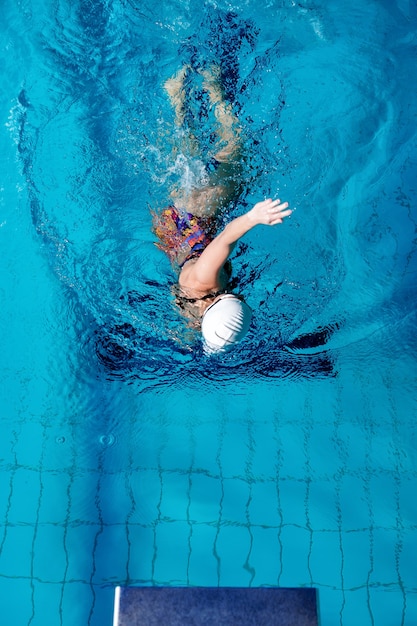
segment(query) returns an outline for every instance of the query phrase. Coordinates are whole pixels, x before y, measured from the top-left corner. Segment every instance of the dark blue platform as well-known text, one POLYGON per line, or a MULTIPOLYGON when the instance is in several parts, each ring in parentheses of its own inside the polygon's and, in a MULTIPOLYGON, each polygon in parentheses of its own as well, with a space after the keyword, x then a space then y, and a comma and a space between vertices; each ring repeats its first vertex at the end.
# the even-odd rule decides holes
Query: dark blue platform
POLYGON ((279 588, 213 588, 191 587, 117 587, 115 595, 114 626, 199 626, 318 626, 316 590, 308 588, 297 589, 279 588))

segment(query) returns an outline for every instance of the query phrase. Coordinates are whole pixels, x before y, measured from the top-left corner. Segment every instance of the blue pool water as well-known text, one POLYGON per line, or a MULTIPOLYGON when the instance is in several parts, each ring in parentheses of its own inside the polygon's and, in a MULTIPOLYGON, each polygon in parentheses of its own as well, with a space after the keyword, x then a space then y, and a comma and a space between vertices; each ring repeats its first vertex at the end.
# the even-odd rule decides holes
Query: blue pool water
POLYGON ((417 516, 416 337, 416 94, 417 7, 412 1, 268 2, 175 2, 24 0, 4 5, 1 28, 1 144, 0 217, 1 261, 0 613, 8 626, 110 626, 115 585, 313 586, 318 589, 321 626, 415 626, 417 622, 417 516), (245 142, 245 188, 230 217, 263 197, 280 195, 296 209, 287 223, 274 229, 260 228, 248 234, 234 253, 233 265, 239 288, 256 314, 249 336, 233 353, 218 359, 204 356, 198 336, 187 332, 171 303, 170 288, 175 278, 167 260, 153 244, 150 210, 167 205, 169 185, 182 173, 171 159, 173 114, 161 85, 190 57, 200 64, 222 59, 233 68, 227 87, 241 121, 245 142))

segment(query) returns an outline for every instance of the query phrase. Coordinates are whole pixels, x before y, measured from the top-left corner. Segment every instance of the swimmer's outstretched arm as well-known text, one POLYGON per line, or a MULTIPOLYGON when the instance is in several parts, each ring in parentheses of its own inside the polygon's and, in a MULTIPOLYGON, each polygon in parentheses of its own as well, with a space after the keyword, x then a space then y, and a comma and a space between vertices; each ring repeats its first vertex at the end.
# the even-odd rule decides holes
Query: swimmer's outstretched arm
POLYGON ((254 207, 245 214, 231 221, 224 229, 205 249, 197 261, 191 269, 193 275, 190 277, 202 285, 206 284, 210 284, 215 280, 238 240, 251 229, 260 224, 272 226, 282 223, 284 218, 290 215, 292 212, 288 207, 288 202, 282 202, 278 199, 274 200, 268 199, 254 205, 254 207))

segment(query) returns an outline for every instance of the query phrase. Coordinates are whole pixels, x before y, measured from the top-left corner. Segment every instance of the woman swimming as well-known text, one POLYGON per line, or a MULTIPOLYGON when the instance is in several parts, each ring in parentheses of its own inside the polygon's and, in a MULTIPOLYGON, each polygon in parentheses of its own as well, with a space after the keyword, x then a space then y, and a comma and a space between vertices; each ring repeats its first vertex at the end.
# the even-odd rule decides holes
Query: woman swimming
MULTIPOLYGON (((229 288, 230 270, 227 261, 237 242, 243 235, 256 226, 262 224, 272 226, 282 223, 283 219, 291 214, 288 203, 270 199, 256 203, 247 213, 232 220, 220 233, 216 235, 216 216, 231 200, 237 197, 242 184, 240 173, 241 141, 237 120, 229 103, 225 101, 220 81, 220 69, 216 66, 209 71, 198 71, 203 80, 202 86, 208 97, 218 123, 217 142, 220 146, 204 168, 204 180, 188 189, 180 187, 171 191, 172 204, 159 215, 154 215, 154 230, 159 240, 158 246, 166 252, 171 260, 179 268, 177 302, 184 316, 193 321, 195 327, 200 327, 206 347, 210 351, 222 350, 242 339, 249 328, 251 317, 251 310, 241 297, 231 292, 229 288)), ((176 75, 164 84, 175 111, 176 125, 184 129, 186 114, 185 101, 186 97, 185 80, 191 69, 185 65, 176 75)), ((191 128, 189 133, 183 137, 192 156, 199 153, 199 145, 191 128)))

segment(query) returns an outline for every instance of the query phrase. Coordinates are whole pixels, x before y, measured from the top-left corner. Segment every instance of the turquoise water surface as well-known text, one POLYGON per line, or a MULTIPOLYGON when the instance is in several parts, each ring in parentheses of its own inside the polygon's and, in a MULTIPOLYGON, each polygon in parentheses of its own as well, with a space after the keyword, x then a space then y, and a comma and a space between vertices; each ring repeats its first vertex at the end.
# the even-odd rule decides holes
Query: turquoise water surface
POLYGON ((416 318, 417 6, 411 1, 270 2, 91 0, 26 0, 3 3, 1 41, 1 131, 0 228, 1 262, 0 613, 7 626, 110 626, 115 585, 289 586, 318 588, 321 626, 415 626, 417 622, 417 488, 416 318), (172 303, 170 288, 176 277, 164 255, 154 245, 150 211, 167 205, 170 185, 185 173, 182 162, 171 158, 177 134, 163 84, 184 62, 203 66, 222 62, 227 90, 243 129, 245 186, 237 204, 227 207, 226 220, 266 196, 286 198, 295 210, 285 225, 251 231, 235 250, 232 261, 238 288, 255 312, 248 338, 230 354, 208 358, 197 334, 186 329, 172 303))

